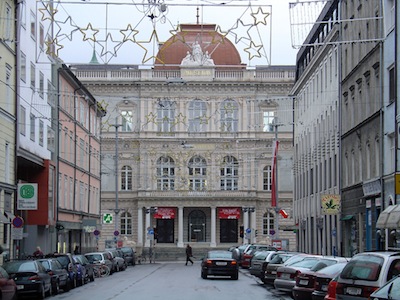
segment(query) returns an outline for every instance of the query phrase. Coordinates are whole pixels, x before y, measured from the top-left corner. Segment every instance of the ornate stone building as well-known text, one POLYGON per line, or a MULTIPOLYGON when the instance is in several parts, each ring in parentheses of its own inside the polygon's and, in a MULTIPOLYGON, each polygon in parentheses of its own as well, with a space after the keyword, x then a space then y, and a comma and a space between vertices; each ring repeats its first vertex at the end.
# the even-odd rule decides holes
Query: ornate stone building
POLYGON ((103 124, 101 145, 102 165, 102 186, 101 194, 103 221, 99 228, 99 249, 117 244, 134 245, 139 250, 156 245, 158 255, 173 255, 173 249, 184 247, 187 242, 195 248, 223 247, 251 242, 261 242, 292 250, 296 247, 292 209, 292 150, 293 102, 288 95, 294 83, 294 66, 264 66, 249 68, 241 62, 240 55, 232 43, 215 30, 215 25, 180 25, 180 30, 160 46, 153 68, 144 70, 138 66, 92 64, 72 66, 76 76, 107 109, 107 117, 103 124), (277 208, 271 205, 271 198, 274 187, 272 177, 273 145, 276 138, 280 141, 277 159, 277 208), (218 39, 223 42, 213 43, 218 39))

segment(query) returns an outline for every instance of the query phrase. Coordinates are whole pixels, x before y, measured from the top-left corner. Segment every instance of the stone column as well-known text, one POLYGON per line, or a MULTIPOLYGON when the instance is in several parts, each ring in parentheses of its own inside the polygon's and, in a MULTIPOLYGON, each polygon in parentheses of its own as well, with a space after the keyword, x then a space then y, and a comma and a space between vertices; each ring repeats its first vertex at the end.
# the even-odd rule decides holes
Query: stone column
POLYGON ((247 210, 245 211, 243 211, 243 218, 244 234, 244 239, 243 237, 244 244, 245 244, 249 243, 249 239, 247 237, 246 231, 249 227, 249 214, 247 210))
POLYGON ((210 247, 216 247, 216 207, 211 207, 211 240, 210 247))
POLYGON ((251 220, 251 228, 252 232, 251 237, 254 239, 250 242, 254 243, 257 243, 257 238, 255 234, 256 228, 257 230, 256 219, 256 211, 252 212, 250 212, 251 220))
POLYGON ((150 208, 148 208, 145 210, 150 212, 148 213, 146 213, 145 231, 146 236, 145 239, 145 247, 150 247, 150 239, 147 238, 147 234, 148 228, 152 227, 151 226, 151 222, 150 224, 151 218, 150 208))
POLYGON ((143 247, 143 212, 142 208, 138 208, 137 216, 138 214, 137 223, 138 221, 137 226, 137 244, 139 247, 143 247))
POLYGON ((179 206, 181 207, 178 207, 178 245, 176 246, 180 247, 184 247, 183 236, 183 207, 179 206))

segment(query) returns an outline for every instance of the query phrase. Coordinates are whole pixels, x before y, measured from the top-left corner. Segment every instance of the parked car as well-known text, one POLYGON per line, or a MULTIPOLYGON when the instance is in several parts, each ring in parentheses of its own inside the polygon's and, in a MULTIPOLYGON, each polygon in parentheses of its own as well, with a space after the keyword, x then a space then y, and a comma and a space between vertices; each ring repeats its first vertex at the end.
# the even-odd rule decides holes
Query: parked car
POLYGON ((84 254, 85 256, 91 264, 102 264, 107 265, 110 270, 110 274, 114 273, 113 272, 113 264, 111 260, 109 259, 110 255, 109 253, 105 252, 90 252, 92 253, 88 253, 84 254))
POLYGON ((370 299, 373 300, 389 300, 400 299, 400 276, 396 276, 384 285, 370 295, 370 299))
POLYGON ((70 288, 70 281, 68 272, 62 266, 57 259, 53 258, 44 258, 42 259, 38 259, 38 260, 43 266, 47 272, 51 277, 52 281, 52 290, 53 294, 58 294, 61 288, 64 292, 68 292, 70 288))
POLYGON ((214 276, 230 276, 232 279, 237 280, 239 276, 239 267, 237 261, 232 256, 232 252, 223 250, 213 250, 208 252, 206 257, 202 259, 201 268, 201 276, 203 279, 207 279, 209 275, 214 276))
POLYGON ((105 252, 106 252, 109 254, 109 258, 113 264, 112 270, 115 272, 124 271, 126 268, 127 267, 124 258, 120 257, 118 253, 115 249, 110 250, 112 249, 107 250, 107 248, 105 252))
POLYGON ((339 275, 336 290, 336 299, 343 300, 368 299, 373 292, 381 287, 391 279, 399 274, 400 264, 400 252, 390 251, 384 251, 380 252, 367 252, 356 254, 348 263, 339 275))
POLYGON ((73 255, 74 260, 84 267, 84 283, 86 283, 90 281, 92 282, 95 280, 93 264, 91 264, 87 258, 82 254, 75 254, 77 255, 73 255))
POLYGON ((127 263, 127 265, 132 265, 133 267, 136 263, 135 250, 131 247, 123 247, 119 248, 116 248, 120 250, 124 253, 124 257, 127 263))
POLYGON ((264 277, 265 268, 266 266, 277 253, 276 251, 266 251, 263 250, 255 252, 251 260, 250 265, 249 271, 251 275, 255 276, 261 279, 262 278, 264 277))
POLYGON ((246 248, 244 252, 241 257, 241 267, 246 269, 250 267, 250 262, 255 252, 263 250, 266 251, 278 251, 277 248, 268 245, 260 244, 249 244, 246 248))
POLYGON ((82 285, 84 281, 84 277, 83 270, 82 266, 74 260, 72 254, 70 253, 55 253, 50 256, 57 259, 65 270, 68 272, 70 281, 70 289, 76 288, 77 286, 82 285))
MULTIPOLYGON (((344 267, 347 263, 347 261, 342 261, 335 263, 331 260, 327 261, 322 259, 318 264, 309 270, 305 270, 296 277, 296 281, 292 291, 293 298, 296 300, 304 300, 312 298, 312 293, 316 290, 317 284, 317 277, 323 275, 326 280, 327 277, 331 279, 337 275, 344 267), (324 264, 327 266, 322 268, 320 264, 324 264), (315 269, 319 269, 318 271, 314 271, 315 269)), ((326 294, 328 284, 326 283, 321 285, 319 291, 316 295, 321 295, 322 300, 326 294)))
POLYGON ((269 262, 266 268, 264 275, 263 282, 267 284, 273 284, 275 279, 276 279, 277 268, 283 265, 289 265, 296 262, 301 260, 305 258, 303 257, 310 256, 307 254, 291 252, 280 252, 269 262))
POLYGON ((327 294, 325 295, 324 300, 336 300, 336 290, 337 282, 339 275, 339 274, 336 276, 329 282, 327 290, 327 294))
POLYGON ((12 300, 16 299, 17 291, 17 287, 15 281, 11 278, 10 277, 6 270, 2 267, 0 267, 0 295, 1 293, 0 299, 5 300, 12 300))
POLYGON ((47 273, 42 264, 35 260, 19 260, 15 261, 9 261, 4 263, 3 267, 9 275, 15 282, 17 289, 17 295, 18 297, 27 295, 34 296, 39 299, 44 299, 46 295, 52 295, 52 291, 51 276, 47 273))
POLYGON ((318 271, 326 266, 335 264, 341 262, 347 262, 347 258, 332 256, 311 255, 313 256, 306 257, 302 260, 296 263, 292 264, 288 266, 282 266, 277 269, 277 277, 274 282, 274 287, 278 290, 287 292, 291 294, 294 287, 296 283, 296 278, 304 272, 310 270, 314 272, 318 271))
MULTIPOLYGON (((344 267, 347 263, 338 263, 338 264, 327 267, 323 269, 322 269, 315 274, 314 285, 314 290, 311 295, 312 300, 324 300, 325 296, 328 294, 329 288, 330 283, 338 276, 344 267)), ((336 282, 335 284, 334 282, 335 286, 336 288, 336 282)))

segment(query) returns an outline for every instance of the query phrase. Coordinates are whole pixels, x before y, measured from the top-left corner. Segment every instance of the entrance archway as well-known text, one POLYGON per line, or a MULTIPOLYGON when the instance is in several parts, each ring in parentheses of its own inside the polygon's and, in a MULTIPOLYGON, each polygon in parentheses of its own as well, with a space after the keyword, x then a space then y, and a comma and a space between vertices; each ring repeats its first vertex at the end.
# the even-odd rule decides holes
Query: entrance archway
POLYGON ((189 214, 188 223, 188 238, 190 242, 205 242, 206 240, 206 216, 204 212, 200 210, 194 210, 189 214))

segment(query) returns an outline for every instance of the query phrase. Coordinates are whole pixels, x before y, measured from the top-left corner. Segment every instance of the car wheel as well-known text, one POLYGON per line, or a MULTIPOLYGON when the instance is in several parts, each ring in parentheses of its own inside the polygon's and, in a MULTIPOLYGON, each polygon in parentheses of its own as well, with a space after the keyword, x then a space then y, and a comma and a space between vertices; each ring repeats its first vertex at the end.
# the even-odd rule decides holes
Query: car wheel
POLYGON ((238 273, 237 273, 233 275, 232 274, 231 279, 235 280, 238 280, 238 273))
POLYGON ((58 280, 54 285, 52 291, 54 295, 60 294, 59 293, 60 289, 59 282, 58 280))
POLYGON ((94 270, 89 278, 92 283, 95 279, 94 272, 94 270))
POLYGON ((65 286, 63 286, 63 292, 69 292, 71 288, 71 282, 70 278, 67 278, 67 280, 65 286))
POLYGON ((206 279, 207 279, 207 275, 203 270, 201 273, 201 278, 206 279))
POLYGON ((50 282, 49 291, 48 289, 47 294, 45 291, 45 296, 49 296, 49 297, 53 295, 53 287, 51 283, 50 282))

